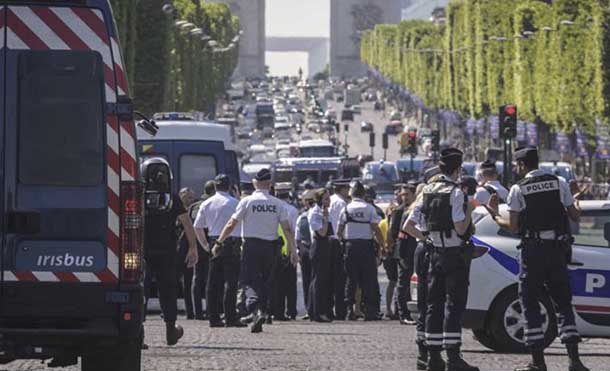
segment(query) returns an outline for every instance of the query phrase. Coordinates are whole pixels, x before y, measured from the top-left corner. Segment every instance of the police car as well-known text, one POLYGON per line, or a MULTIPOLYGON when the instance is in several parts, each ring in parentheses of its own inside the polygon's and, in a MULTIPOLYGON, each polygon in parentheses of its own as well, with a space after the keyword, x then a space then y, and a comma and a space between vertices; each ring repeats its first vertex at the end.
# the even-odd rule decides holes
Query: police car
MULTIPOLYGON (((496 351, 511 352, 524 352, 524 319, 518 296, 519 252, 516 248, 520 241, 517 236, 499 228, 483 208, 478 208, 472 219, 476 220, 475 251, 471 269, 469 296, 463 326, 472 329, 476 339, 485 346, 496 351)), ((573 246, 573 256, 569 266, 571 286, 578 330, 583 337, 610 337, 610 204, 606 201, 581 201, 582 215, 579 224, 572 226, 575 242, 573 246)), ((548 297, 542 297, 540 301, 540 309, 545 318, 543 326, 547 346, 555 339, 557 333, 556 318, 552 303, 548 297)), ((416 300, 417 277, 414 275, 411 280, 412 298, 416 300)), ((418 316, 416 302, 409 302, 409 309, 414 316, 418 316)), ((507 214, 507 210, 504 206, 502 214, 507 214)))

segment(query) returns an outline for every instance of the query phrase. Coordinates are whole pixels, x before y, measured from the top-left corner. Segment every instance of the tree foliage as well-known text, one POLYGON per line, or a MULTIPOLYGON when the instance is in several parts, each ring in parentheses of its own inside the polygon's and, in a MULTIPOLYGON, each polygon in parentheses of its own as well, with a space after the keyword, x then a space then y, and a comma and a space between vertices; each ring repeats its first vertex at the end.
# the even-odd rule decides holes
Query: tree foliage
POLYGON ((163 5, 167 4, 168 0, 111 0, 128 76, 132 89, 132 95, 138 110, 148 113, 167 110, 188 111, 213 111, 213 106, 219 95, 224 93, 225 85, 237 65, 238 47, 221 52, 215 51, 197 36, 190 36, 188 31, 176 26, 175 21, 185 20, 202 28, 205 34, 223 46, 229 45, 239 32, 238 18, 232 15, 228 6, 224 4, 202 2, 198 5, 189 0, 176 0, 172 2, 176 9, 174 16, 162 12, 163 5))
POLYGON ((555 0, 551 3, 537 0, 453 0, 446 9, 446 25, 440 26, 424 21, 404 21, 397 25, 378 25, 375 29, 365 33, 361 45, 362 60, 411 92, 419 96, 428 107, 452 109, 471 117, 483 117, 496 112, 499 105, 516 102, 523 120, 547 124, 551 129, 572 132, 578 127, 593 135, 597 119, 607 123, 610 104, 610 0, 555 0))

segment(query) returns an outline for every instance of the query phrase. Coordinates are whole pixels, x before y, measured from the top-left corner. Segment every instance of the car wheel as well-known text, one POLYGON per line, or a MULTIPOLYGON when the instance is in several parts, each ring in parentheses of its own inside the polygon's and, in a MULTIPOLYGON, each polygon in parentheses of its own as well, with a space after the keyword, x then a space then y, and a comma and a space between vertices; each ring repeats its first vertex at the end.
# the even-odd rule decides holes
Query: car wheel
MULTIPOLYGON (((525 346, 524 336, 525 322, 521 305, 518 295, 517 289, 514 287, 503 293, 496 301, 491 312, 489 327, 492 339, 497 345, 497 351, 517 353, 524 353, 528 351, 525 346)), ((545 298, 539 302, 541 313, 544 318, 543 325, 544 337, 544 348, 548 347, 555 339, 557 335, 556 318, 551 304, 549 300, 545 298)))

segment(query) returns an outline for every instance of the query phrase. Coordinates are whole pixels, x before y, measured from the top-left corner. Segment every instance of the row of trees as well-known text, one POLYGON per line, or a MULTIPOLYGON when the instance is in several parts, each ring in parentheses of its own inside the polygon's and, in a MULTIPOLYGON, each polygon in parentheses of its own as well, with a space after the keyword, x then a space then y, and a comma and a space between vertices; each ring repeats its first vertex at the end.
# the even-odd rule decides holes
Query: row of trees
POLYGON ((445 25, 424 21, 404 21, 397 25, 380 25, 365 33, 361 45, 361 54, 363 61, 412 93, 420 97, 428 108, 454 110, 473 118, 480 118, 496 113, 500 105, 510 103, 518 104, 520 119, 547 125, 553 130, 571 133, 577 129, 594 136, 597 122, 607 123, 610 104, 610 0, 555 0, 551 1, 531 0, 456 0, 447 5, 445 25))
POLYGON ((199 111, 212 112, 217 99, 225 90, 225 85, 236 67, 238 57, 239 21, 225 4, 202 2, 194 2, 190 0, 111 0, 121 43, 132 94, 137 109, 148 114, 159 111, 199 111))

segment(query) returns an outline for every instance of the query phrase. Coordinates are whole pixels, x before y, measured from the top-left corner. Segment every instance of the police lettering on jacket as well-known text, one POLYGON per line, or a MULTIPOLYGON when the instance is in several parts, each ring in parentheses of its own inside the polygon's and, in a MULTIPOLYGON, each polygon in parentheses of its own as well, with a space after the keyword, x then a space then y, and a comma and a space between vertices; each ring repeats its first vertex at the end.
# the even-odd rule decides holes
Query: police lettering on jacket
POLYGON ((284 202, 272 196, 266 191, 254 191, 252 195, 245 198, 240 201, 232 218, 239 222, 242 222, 242 232, 241 236, 244 238, 257 238, 270 241, 278 239, 278 227, 281 222, 289 222, 289 216, 284 202))

